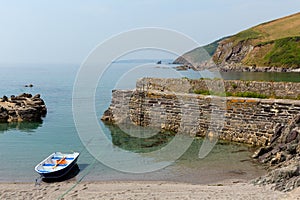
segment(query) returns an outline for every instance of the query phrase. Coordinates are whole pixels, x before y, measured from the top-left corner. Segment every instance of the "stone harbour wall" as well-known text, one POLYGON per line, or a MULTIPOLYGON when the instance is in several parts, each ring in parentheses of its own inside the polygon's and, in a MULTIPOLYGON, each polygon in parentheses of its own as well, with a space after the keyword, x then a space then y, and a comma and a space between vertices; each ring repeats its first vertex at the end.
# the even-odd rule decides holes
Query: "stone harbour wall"
MULTIPOLYGON (((219 139, 230 141, 240 142, 260 146, 265 146, 270 142, 276 126, 287 123, 294 118, 294 116, 300 113, 300 101, 296 100, 270 99, 241 98, 233 97, 226 97, 208 96, 184 93, 188 89, 187 85, 177 83, 179 93, 169 92, 164 88, 150 87, 145 90, 145 85, 139 87, 140 80, 137 85, 138 90, 114 90, 112 94, 112 101, 110 107, 103 115, 102 120, 112 122, 117 124, 124 123, 130 123, 141 126, 155 127, 160 129, 173 131, 178 133, 189 134, 193 136, 218 135, 219 139)), ((174 79, 174 81, 184 82, 189 80, 174 79)), ((175 87, 173 82, 170 86, 175 87)))
POLYGON ((259 94, 263 94, 270 97, 285 99, 300 99, 300 82, 277 82, 255 81, 227 80, 217 79, 201 79, 195 80, 183 78, 179 79, 145 78, 137 80, 137 87, 138 89, 142 88, 154 90, 167 91, 186 93, 194 93, 194 91, 207 91, 209 90, 215 92, 224 92, 224 91, 232 93, 247 92, 251 92, 259 94))

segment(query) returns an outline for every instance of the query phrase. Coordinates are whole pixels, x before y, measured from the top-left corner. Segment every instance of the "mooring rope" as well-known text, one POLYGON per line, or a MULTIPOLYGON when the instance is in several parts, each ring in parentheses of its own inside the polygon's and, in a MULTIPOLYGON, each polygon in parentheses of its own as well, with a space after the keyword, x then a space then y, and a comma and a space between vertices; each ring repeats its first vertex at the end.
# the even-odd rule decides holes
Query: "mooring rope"
POLYGON ((88 169, 86 169, 85 173, 80 179, 75 182, 76 183, 61 195, 56 199, 59 200, 60 200, 70 192, 84 179, 91 171, 97 160, 98 159, 94 159, 92 163, 89 165, 88 169))
MULTIPOLYGON (((90 173, 97 160, 97 159, 94 158, 94 159, 85 171, 85 173, 80 179, 76 181, 74 185, 61 195, 56 199, 60 200, 71 191, 80 183, 83 179, 84 178, 90 173)), ((86 147, 87 145, 91 144, 90 143, 94 138, 93 136, 88 142, 86 145, 86 146, 84 146, 79 153, 80 155, 85 149, 86 151, 86 147)))
MULTIPOLYGON (((88 175, 91 171, 97 160, 97 159, 94 158, 94 159, 90 164, 84 171, 85 172, 80 179, 75 182, 76 183, 61 195, 56 199, 60 200, 71 191, 88 175)), ((35 187, 41 185, 41 182, 43 178, 42 174, 40 177, 39 175, 39 177, 35 179, 35 187)), ((86 147, 84 146, 79 153, 79 156, 85 149, 86 151, 86 147)), ((91 142, 94 138, 92 138, 88 141, 87 145, 91 142)))

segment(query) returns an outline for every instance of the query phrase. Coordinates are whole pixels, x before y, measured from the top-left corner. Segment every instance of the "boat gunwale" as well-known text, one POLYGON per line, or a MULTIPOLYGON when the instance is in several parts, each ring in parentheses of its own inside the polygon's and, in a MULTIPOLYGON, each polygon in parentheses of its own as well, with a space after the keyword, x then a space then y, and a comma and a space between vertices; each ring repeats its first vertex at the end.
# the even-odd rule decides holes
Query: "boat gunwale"
POLYGON ((60 171, 70 166, 73 162, 77 162, 77 160, 80 154, 79 152, 67 153, 57 152, 55 152, 51 154, 35 166, 35 171, 41 175, 55 173, 60 171), (50 171, 44 172, 39 171, 38 167, 42 166, 47 160, 51 159, 56 155, 58 154, 62 154, 63 156, 66 155, 72 155, 74 156, 74 160, 73 158, 67 165, 60 167, 62 168, 57 168, 57 170, 50 171))

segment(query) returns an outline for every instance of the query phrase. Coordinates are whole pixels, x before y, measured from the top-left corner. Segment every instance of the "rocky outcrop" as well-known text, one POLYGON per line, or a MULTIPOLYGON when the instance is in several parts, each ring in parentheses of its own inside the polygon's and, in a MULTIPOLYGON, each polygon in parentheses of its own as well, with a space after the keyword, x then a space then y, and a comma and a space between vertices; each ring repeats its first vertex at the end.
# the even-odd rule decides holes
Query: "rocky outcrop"
POLYGON ((268 165, 271 171, 265 176, 261 177, 253 182, 262 185, 269 184, 275 184, 274 188, 278 190, 285 191, 289 191, 295 188, 300 186, 300 170, 299 172, 300 162, 300 115, 298 115, 285 126, 277 124, 275 131, 269 145, 261 148, 252 156, 260 162, 268 165))
POLYGON ((241 41, 236 44, 232 43, 234 42, 229 42, 226 40, 225 40, 221 42, 220 43, 214 55, 214 61, 219 65, 223 66, 227 64, 234 64, 241 63, 243 59, 247 56, 247 54, 253 50, 253 46, 247 43, 247 41, 241 41))
POLYGON ((41 99, 39 94, 33 96, 30 94, 23 93, 22 95, 16 96, 13 95, 9 98, 5 96, 3 96, 0 100, 0 122, 19 122, 26 121, 30 122, 37 121, 41 121, 42 117, 46 116, 47 110, 47 109, 43 99, 41 99))
MULTIPOLYGON (((220 43, 213 57, 213 61, 215 62, 218 67, 218 70, 225 72, 229 71, 250 72, 293 72, 298 71, 299 67, 296 61, 291 61, 291 63, 285 63, 284 59, 282 59, 282 63, 278 62, 268 59, 267 55, 276 50, 276 44, 275 46, 276 41, 271 44, 253 44, 247 40, 237 42, 231 39, 228 39, 221 42, 220 43)), ((287 57, 291 55, 286 55, 287 57)))

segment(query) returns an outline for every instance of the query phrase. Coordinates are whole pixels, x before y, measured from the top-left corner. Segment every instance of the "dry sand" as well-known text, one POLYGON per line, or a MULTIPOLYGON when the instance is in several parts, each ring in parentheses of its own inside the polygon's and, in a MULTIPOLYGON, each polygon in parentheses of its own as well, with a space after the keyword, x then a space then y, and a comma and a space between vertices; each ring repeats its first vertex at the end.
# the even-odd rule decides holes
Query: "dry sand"
POLYGON ((160 182, 133 181, 127 182, 81 182, 77 184, 75 181, 65 181, 67 182, 51 183, 42 183, 36 187, 34 183, 0 183, 0 199, 10 199, 14 200, 19 199, 50 199, 92 199, 115 200, 156 199, 178 199, 182 200, 195 199, 239 199, 243 200, 268 199, 289 199, 291 200, 300 199, 300 188, 289 193, 284 193, 272 190, 268 187, 253 186, 253 185, 245 182, 227 181, 227 183, 221 183, 210 185, 196 185, 184 183, 160 182))

